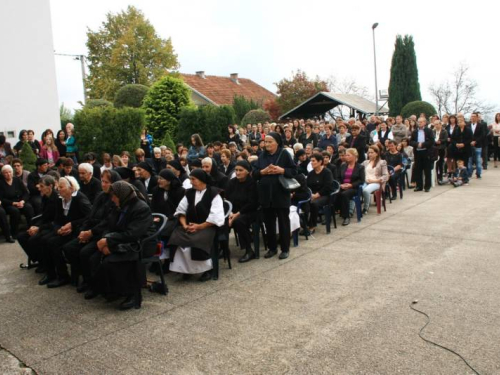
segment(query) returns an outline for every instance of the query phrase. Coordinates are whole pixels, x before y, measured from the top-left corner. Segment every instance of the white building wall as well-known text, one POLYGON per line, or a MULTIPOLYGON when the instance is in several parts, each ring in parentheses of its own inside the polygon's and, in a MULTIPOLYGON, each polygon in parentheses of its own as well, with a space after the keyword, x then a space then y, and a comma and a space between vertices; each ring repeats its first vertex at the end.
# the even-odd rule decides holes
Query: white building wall
POLYGON ((35 138, 40 139, 42 132, 49 127, 56 132, 60 127, 60 122, 55 67, 49 0, 0 0, 0 133, 4 133, 10 142, 16 141, 20 130, 25 129, 31 129, 35 131, 35 138))

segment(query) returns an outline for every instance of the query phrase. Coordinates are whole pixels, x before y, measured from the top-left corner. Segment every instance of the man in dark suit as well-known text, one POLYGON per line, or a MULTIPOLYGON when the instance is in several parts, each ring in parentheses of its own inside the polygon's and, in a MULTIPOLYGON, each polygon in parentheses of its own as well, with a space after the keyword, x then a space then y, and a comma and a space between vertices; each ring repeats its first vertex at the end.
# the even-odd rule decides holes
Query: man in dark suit
POLYGON ((365 159, 366 142, 366 138, 360 134, 361 129, 360 129, 359 125, 355 124, 351 127, 351 138, 349 141, 349 148, 355 148, 358 152, 359 157, 358 158, 358 163, 362 163, 365 159))
POLYGON ((473 161, 476 165, 476 175, 479 180, 481 178, 482 168, 482 148, 486 137, 485 128, 479 123, 477 114, 473 113, 470 119, 470 123, 468 127, 472 130, 473 138, 471 144, 471 158, 469 158, 468 166, 467 167, 469 175, 470 179, 474 173, 472 167, 473 161))
POLYGON ((418 129, 415 129, 412 133, 410 143, 414 150, 415 166, 414 164, 415 172, 416 188, 414 191, 418 192, 425 189, 425 192, 429 192, 431 187, 431 180, 432 160, 430 159, 432 146, 433 148, 434 140, 433 133, 431 129, 427 127, 427 121, 424 117, 418 118, 418 129), (425 175, 425 186, 424 183, 422 173, 425 175))

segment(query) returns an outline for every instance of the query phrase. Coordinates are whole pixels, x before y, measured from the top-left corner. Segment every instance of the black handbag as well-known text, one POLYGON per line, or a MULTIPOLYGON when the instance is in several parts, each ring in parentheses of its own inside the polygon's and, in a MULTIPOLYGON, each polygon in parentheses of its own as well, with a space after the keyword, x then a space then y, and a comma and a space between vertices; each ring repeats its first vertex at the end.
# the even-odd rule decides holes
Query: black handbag
MULTIPOLYGON (((283 175, 279 175, 278 179, 281 185, 285 190, 292 191, 298 189, 300 186, 300 184, 296 179, 292 178, 288 178, 283 175)), ((277 166, 279 161, 284 150, 282 149, 280 153, 276 162, 277 166)))

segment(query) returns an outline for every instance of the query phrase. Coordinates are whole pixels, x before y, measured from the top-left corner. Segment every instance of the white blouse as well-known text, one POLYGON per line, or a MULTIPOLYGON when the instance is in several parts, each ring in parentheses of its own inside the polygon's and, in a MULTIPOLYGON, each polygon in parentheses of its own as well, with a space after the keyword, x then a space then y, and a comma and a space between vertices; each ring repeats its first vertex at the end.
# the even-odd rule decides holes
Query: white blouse
MULTIPOLYGON (((223 226, 225 222, 225 216, 224 212, 223 201, 219 194, 212 201, 209 215, 205 222, 210 223, 219 227, 223 226)), ((188 201, 186 195, 181 201, 178 206, 174 215, 175 216, 186 215, 188 207, 188 201)), ((194 204, 196 205, 200 202, 206 191, 206 188, 202 191, 196 191, 194 204)))

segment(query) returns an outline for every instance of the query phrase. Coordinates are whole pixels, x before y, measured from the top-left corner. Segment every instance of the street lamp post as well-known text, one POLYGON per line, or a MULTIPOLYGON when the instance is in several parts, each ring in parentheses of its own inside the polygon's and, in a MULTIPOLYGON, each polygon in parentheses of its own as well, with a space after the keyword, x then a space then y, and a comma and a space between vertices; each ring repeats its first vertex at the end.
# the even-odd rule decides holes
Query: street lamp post
POLYGON ((55 55, 60 56, 73 57, 74 60, 79 60, 81 65, 81 70, 83 86, 83 104, 87 103, 86 102, 86 89, 85 82, 86 78, 85 67, 85 56, 83 55, 63 54, 59 53, 55 53, 55 55))
POLYGON ((375 40, 375 29, 377 28, 378 24, 379 23, 375 23, 372 25, 373 39, 373 44, 374 60, 375 80, 375 115, 378 116, 378 92, 377 73, 376 57, 375 40))

